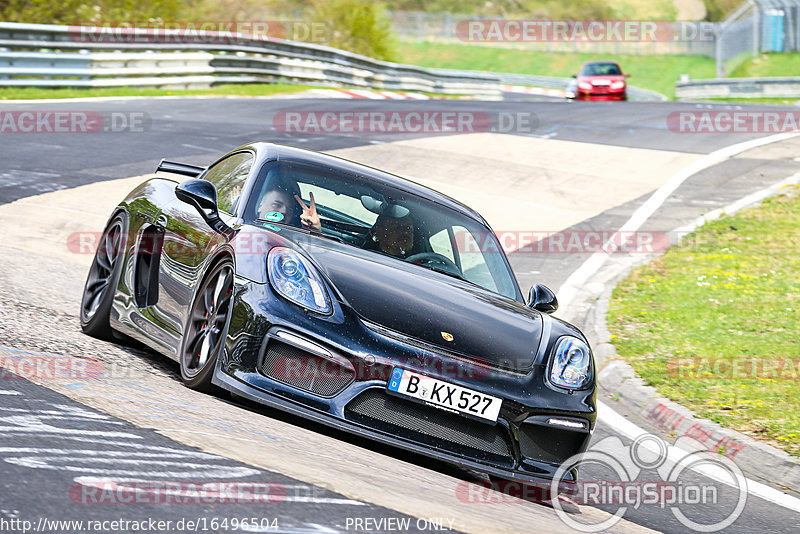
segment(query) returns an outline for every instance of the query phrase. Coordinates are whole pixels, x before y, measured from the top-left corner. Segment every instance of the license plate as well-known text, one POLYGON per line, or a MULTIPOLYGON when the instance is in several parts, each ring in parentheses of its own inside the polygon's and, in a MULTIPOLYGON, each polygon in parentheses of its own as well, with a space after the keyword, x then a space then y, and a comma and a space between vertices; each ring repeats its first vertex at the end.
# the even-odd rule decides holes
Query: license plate
POLYGON ((601 79, 591 82, 596 86, 607 86, 611 84, 610 80, 601 79))
POLYGON ((491 422, 496 422, 501 408, 502 399, 430 377, 399 368, 394 368, 387 389, 392 392, 404 397, 408 397, 424 404, 469 417, 491 422))

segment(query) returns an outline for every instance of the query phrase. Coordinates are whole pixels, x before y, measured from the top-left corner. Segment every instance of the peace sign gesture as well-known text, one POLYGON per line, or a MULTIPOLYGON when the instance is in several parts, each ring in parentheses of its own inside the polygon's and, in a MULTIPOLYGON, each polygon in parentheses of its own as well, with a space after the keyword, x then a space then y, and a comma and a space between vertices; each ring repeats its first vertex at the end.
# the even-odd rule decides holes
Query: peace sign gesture
POLYGON ((316 206, 313 192, 309 192, 310 200, 310 206, 307 206, 297 194, 293 196, 303 209, 303 212, 300 217, 303 228, 314 230, 321 232, 321 222, 316 210, 316 206))

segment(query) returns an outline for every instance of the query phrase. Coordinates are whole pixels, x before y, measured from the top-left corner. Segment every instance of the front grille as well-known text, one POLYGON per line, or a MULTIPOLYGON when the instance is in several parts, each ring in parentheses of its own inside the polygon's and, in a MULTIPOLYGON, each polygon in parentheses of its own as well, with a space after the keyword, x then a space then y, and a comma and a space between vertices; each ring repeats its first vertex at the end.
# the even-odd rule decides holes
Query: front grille
POLYGON ((332 397, 336 395, 352 383, 355 377, 355 368, 345 366, 335 361, 305 351, 292 345, 271 338, 268 343, 262 360, 261 371, 264 375, 291 386, 324 397, 332 397))
POLYGON ((559 465, 567 459, 583 450, 590 435, 588 431, 577 431, 539 424, 524 423, 520 426, 519 437, 519 443, 522 456, 528 459, 559 465))
POLYGON ((372 388, 359 395, 346 406, 345 415, 347 419, 423 444, 474 458, 507 464, 511 462, 511 454, 504 436, 505 432, 501 425, 492 426, 441 410, 401 399, 387 394, 382 390, 372 388))

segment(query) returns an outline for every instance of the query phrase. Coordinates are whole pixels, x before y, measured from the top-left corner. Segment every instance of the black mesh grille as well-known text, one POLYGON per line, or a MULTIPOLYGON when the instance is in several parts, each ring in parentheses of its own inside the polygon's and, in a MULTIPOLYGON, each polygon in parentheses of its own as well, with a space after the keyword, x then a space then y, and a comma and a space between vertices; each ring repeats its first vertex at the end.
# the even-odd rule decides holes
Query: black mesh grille
POLYGON ((350 420, 371 426, 411 440, 460 454, 465 454, 479 459, 508 462, 512 459, 507 443, 503 436, 505 430, 499 425, 491 426, 457 415, 392 396, 378 389, 369 389, 350 402, 346 408, 345 416, 350 420))
POLYGON ((351 367, 345 367, 334 361, 321 357, 272 338, 268 343, 261 366, 262 373, 269 377, 302 390, 310 392, 323 397, 333 397, 353 382, 355 375, 355 370, 351 367))
POLYGON ((589 436, 589 431, 580 432, 542 425, 528 423, 520 425, 519 440, 522 455, 526 458, 555 464, 561 464, 567 458, 582 451, 589 436))

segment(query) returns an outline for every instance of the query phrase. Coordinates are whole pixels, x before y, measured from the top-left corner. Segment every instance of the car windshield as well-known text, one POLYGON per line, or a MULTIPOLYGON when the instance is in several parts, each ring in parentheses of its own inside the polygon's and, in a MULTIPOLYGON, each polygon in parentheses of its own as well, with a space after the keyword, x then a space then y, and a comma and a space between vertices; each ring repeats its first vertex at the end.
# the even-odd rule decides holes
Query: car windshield
POLYGON ((308 208, 313 195, 323 234, 354 247, 398 258, 463 280, 513 299, 518 295, 516 283, 497 239, 486 226, 468 216, 405 191, 376 183, 369 178, 306 164, 273 161, 265 164, 256 180, 245 213, 245 220, 262 224, 301 227, 300 218, 303 209, 293 196, 298 195, 308 208), (401 242, 398 247, 392 240, 401 242))
POLYGON ((622 75, 621 71, 619 67, 616 63, 593 63, 584 66, 581 72, 581 76, 606 75, 622 75))

